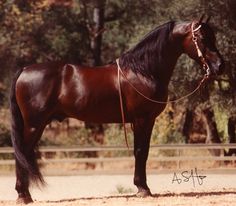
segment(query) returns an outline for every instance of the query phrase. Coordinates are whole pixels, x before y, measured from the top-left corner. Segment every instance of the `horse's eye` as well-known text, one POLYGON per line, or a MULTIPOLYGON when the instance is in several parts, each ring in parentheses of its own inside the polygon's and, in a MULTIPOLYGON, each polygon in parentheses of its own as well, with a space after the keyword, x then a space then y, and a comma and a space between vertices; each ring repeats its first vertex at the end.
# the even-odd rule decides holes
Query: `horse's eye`
POLYGON ((201 35, 200 39, 203 44, 207 44, 207 42, 208 42, 206 37, 202 36, 201 35))
POLYGON ((200 34, 199 35, 200 40, 204 41, 202 40, 206 39, 204 35, 200 34))
POLYGON ((215 47, 213 42, 209 40, 208 40, 205 38, 201 38, 201 41, 204 46, 209 48, 211 50, 215 50, 215 47))

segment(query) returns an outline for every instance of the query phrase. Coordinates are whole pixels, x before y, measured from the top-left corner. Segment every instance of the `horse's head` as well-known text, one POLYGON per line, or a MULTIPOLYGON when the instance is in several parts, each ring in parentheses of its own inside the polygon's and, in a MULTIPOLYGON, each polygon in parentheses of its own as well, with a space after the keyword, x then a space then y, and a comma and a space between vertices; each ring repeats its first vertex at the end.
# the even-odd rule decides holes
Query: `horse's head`
POLYGON ((187 35, 185 37, 183 45, 184 52, 189 55, 192 59, 196 60, 198 63, 202 65, 208 77, 218 75, 222 73, 224 68, 224 61, 221 55, 216 47, 216 40, 215 35, 212 29, 208 24, 209 18, 208 18, 206 22, 202 22, 203 16, 199 21, 195 21, 191 23, 188 27, 187 35))

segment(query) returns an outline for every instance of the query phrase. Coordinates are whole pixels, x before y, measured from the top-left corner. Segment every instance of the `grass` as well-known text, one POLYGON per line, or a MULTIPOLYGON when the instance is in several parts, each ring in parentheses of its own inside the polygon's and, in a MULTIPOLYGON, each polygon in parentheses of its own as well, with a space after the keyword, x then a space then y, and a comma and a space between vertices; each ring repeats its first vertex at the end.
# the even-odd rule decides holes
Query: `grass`
POLYGON ((134 190, 131 188, 126 188, 122 185, 117 185, 116 188, 116 193, 121 194, 127 194, 134 193, 134 190))

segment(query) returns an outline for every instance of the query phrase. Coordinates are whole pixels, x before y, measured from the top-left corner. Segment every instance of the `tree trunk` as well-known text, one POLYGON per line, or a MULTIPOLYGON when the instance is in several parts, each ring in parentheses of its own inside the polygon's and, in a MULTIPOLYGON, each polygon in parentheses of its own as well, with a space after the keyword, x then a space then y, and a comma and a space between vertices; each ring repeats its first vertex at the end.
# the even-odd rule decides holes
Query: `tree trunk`
MULTIPOLYGON (((221 141, 218 132, 215 120, 214 113, 211 108, 206 108, 208 109, 203 110, 203 115, 205 120, 207 133, 206 144, 217 143, 221 143, 221 141)), ((217 156, 221 155, 220 154, 220 150, 210 150, 209 148, 209 151, 212 155, 217 156)))
POLYGON ((228 0, 227 3, 228 3, 228 7, 230 12, 229 13, 230 19, 229 17, 230 22, 230 26, 234 28, 235 30, 236 28, 236 11, 235 13, 236 9, 236 1, 234 0, 228 0))
MULTIPOLYGON (((229 143, 236 143, 236 118, 235 116, 231 116, 230 118, 229 116, 227 127, 228 127, 228 131, 229 143)), ((236 98, 235 94, 236 88, 236 71, 235 67, 229 67, 230 71, 229 73, 230 83, 231 90, 232 96, 233 105, 235 105, 236 103, 236 98)), ((230 19, 229 17, 230 22, 230 26, 236 30, 236 12, 235 14, 236 6, 236 1, 234 0, 228 0, 227 3, 228 3, 229 13, 230 19)), ((236 154, 236 149, 229 149, 228 153, 225 154, 232 157, 232 154, 236 154)))
POLYGON ((93 55, 93 66, 100 66, 102 62, 101 59, 101 55, 102 39, 102 35, 104 28, 104 18, 105 6, 106 0, 99 0, 95 1, 95 6, 93 10, 93 25, 91 37, 91 41, 90 43, 93 55))
MULTIPOLYGON (((234 54, 230 54, 232 55, 230 59, 231 59, 229 67, 226 69, 228 69, 227 76, 229 77, 230 83, 231 92, 233 104, 234 106, 236 103, 236 97, 235 93, 236 89, 236 72, 235 63, 235 59, 233 55, 234 54)), ((235 13, 236 7, 236 1, 234 0, 229 0, 227 1, 229 12, 229 18, 228 18, 230 22, 230 27, 235 30, 236 30, 236 11, 235 13)), ((236 38, 232 39, 235 40, 235 39, 236 38)), ((235 114, 235 111, 234 112, 235 114)))
MULTIPOLYGON (((228 120, 228 124, 227 125, 228 129, 229 143, 236 143, 236 118, 231 116, 228 120)), ((229 151, 225 153, 225 155, 230 156, 232 156, 232 154, 236 154, 236 149, 229 149, 229 151)))
POLYGON ((183 131, 182 132, 185 138, 185 143, 189 143, 190 137, 190 133, 193 123, 193 111, 188 109, 186 111, 185 119, 183 127, 183 131))
POLYGON ((207 134, 206 143, 221 143, 221 142, 218 132, 215 120, 214 113, 210 108, 206 108, 208 109, 203 110, 203 114, 205 119, 206 124, 207 134))

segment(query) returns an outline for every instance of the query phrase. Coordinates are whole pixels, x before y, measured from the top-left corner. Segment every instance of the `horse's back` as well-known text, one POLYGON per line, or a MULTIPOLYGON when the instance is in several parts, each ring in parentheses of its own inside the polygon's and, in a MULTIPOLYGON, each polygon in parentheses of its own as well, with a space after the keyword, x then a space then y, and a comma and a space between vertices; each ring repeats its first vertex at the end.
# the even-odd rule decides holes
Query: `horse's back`
POLYGON ((119 105, 118 86, 116 77, 117 71, 112 65, 94 68, 93 67, 77 66, 68 64, 63 72, 61 84, 60 94, 58 99, 60 106, 60 110, 64 110, 67 116, 73 117, 84 121, 97 122, 120 122, 119 105))
POLYGON ((119 99, 117 87, 116 70, 112 65, 94 68, 80 65, 66 64, 59 62, 51 62, 49 63, 32 65, 24 68, 16 83, 16 88, 17 100, 21 110, 30 119, 34 119, 38 116, 47 116, 48 121, 55 119, 61 120, 67 117, 73 117, 84 121, 101 122, 120 122, 119 103, 119 99))

